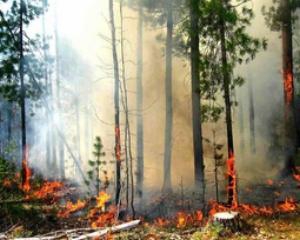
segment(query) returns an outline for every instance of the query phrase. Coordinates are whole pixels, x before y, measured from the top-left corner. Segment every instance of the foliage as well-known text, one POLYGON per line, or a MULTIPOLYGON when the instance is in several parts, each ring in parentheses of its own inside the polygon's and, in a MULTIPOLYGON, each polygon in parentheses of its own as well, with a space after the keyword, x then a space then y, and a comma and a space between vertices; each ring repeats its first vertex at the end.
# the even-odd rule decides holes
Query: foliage
MULTIPOLYGON (((20 54, 21 50, 20 41, 20 1, 12 0, 1 0, 0 4, 9 8, 5 11, 0 9, 0 91, 1 95, 10 101, 20 102, 20 83, 19 79, 20 61, 20 54)), ((39 34, 34 39, 30 38, 26 31, 32 22, 34 22, 43 13, 43 9, 39 0, 35 0, 28 2, 23 1, 23 7, 24 16, 23 23, 24 27, 23 32, 23 43, 24 65, 24 69, 26 93, 26 97, 35 101, 39 100, 42 93, 42 88, 36 86, 38 80, 43 79, 44 69, 44 65, 42 60, 38 56, 39 51, 48 46, 42 46, 39 34)))
MULTIPOLYGON (((273 31, 280 31, 285 17, 285 10, 283 6, 281 4, 282 0, 272 0, 273 4, 268 9, 265 5, 264 7, 263 5, 262 12, 265 17, 265 20, 268 27, 273 31)), ((292 13, 296 11, 296 9, 300 7, 300 2, 297 0, 289 0, 289 4, 290 10, 292 13)), ((297 19, 295 15, 292 20, 294 21, 297 19)))
POLYGON ((98 191, 99 193, 102 187, 105 189, 108 187, 109 183, 107 176, 107 171, 102 168, 106 165, 106 161, 102 161, 101 158, 105 156, 105 152, 103 152, 103 147, 101 138, 98 135, 95 140, 94 146, 94 150, 93 154, 95 158, 94 160, 89 160, 88 165, 89 163, 90 170, 87 172, 88 180, 86 180, 86 184, 89 185, 93 182, 95 183, 97 193, 98 191), (101 186, 101 171, 104 175, 105 179, 103 183, 102 182, 103 186, 101 186))

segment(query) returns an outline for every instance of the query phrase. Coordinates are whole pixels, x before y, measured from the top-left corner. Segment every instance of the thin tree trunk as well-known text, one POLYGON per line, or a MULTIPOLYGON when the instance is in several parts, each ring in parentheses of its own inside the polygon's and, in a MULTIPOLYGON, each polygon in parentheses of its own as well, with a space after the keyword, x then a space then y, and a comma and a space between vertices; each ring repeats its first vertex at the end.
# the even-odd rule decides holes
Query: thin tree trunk
POLYGON ((287 160, 286 161, 286 171, 291 172, 295 166, 293 157, 295 154, 296 137, 294 131, 295 126, 294 99, 294 85, 293 62, 293 43, 292 16, 292 12, 291 5, 289 0, 281 0, 282 23, 282 57, 283 71, 284 92, 285 114, 285 140, 287 160))
POLYGON ((250 79, 249 82, 249 114, 250 132, 250 141, 251 151, 252 153, 256 153, 255 130, 255 114, 254 103, 253 92, 253 88, 252 79, 250 79))
POLYGON ((221 50, 221 54, 223 81, 225 108, 226 120, 227 138, 228 160, 227 159, 228 188, 227 186, 228 192, 228 204, 234 207, 238 204, 237 195, 237 185, 235 173, 235 165, 234 144, 233 139, 232 116, 231 110, 230 89, 230 84, 231 80, 230 73, 228 69, 228 64, 226 44, 225 34, 226 28, 225 23, 224 16, 226 12, 226 8, 227 0, 219 0, 222 5, 222 11, 220 14, 220 32, 221 50))
MULTIPOLYGON (((46 162, 48 170, 48 177, 51 177, 54 171, 53 172, 52 165, 52 160, 53 160, 51 152, 52 141, 51 140, 51 130, 50 132, 51 126, 50 115, 51 113, 45 109, 46 121, 47 126, 46 135, 46 162)), ((48 74, 47 52, 46 47, 47 49, 46 34, 46 25, 45 20, 46 4, 47 6, 46 0, 43 0, 43 14, 42 19, 43 39, 43 58, 45 67, 44 68, 44 77, 46 89, 47 94, 49 94, 49 72, 48 74)))
POLYGON ((137 42, 137 62, 136 93, 137 115, 137 132, 136 145, 137 167, 137 180, 136 187, 137 193, 140 198, 143 196, 144 172, 144 140, 143 117, 143 9, 142 4, 139 0, 138 15, 139 13, 138 20, 138 24, 137 35, 138 33, 137 42))
MULTIPOLYGON (((64 132, 63 131, 63 126, 62 121, 63 121, 61 113, 62 108, 61 107, 61 91, 60 70, 60 53, 59 44, 58 25, 57 6, 58 0, 56 1, 55 18, 55 33, 54 31, 55 37, 55 44, 56 70, 56 102, 58 119, 59 123, 58 123, 60 131, 64 132)), ((61 179, 65 179, 65 169, 64 150, 64 145, 61 139, 62 138, 59 138, 58 143, 58 155, 59 163, 60 177, 61 179)))
POLYGON ((24 64, 23 35, 23 21, 25 4, 23 0, 20 0, 20 23, 19 21, 20 27, 19 47, 20 55, 20 63, 19 67, 20 81, 21 87, 20 91, 21 100, 20 98, 21 114, 21 127, 22 139, 21 143, 22 149, 22 186, 25 187, 26 181, 28 178, 28 173, 27 169, 28 163, 27 154, 26 123, 26 106, 25 101, 26 91, 24 81, 24 64))
POLYGON ((134 181, 133 166, 132 147, 130 127, 129 117, 128 98, 127 89, 126 68, 125 63, 124 40, 124 27, 123 4, 123 0, 121 0, 120 3, 120 7, 121 29, 121 53, 122 71, 123 93, 123 98, 122 96, 123 102, 123 107, 125 111, 125 146, 126 168, 126 181, 127 185, 126 192, 126 197, 127 207, 127 209, 129 204, 130 206, 132 211, 133 217, 133 219, 135 215, 134 202, 134 181), (130 196, 129 198, 129 189, 131 189, 130 196))
POLYGON ((114 71, 114 94, 115 116, 115 147, 116 169, 116 182, 115 201, 115 205, 119 205, 120 198, 121 184, 121 152, 120 129, 120 117, 119 96, 120 82, 119 69, 119 65, 116 46, 115 20, 114 19, 114 5, 113 0, 109 0, 109 8, 111 28, 112 48, 112 52, 114 71))
POLYGON ((191 49, 191 63, 192 91, 192 106, 193 128, 193 138, 194 154, 195 186, 202 185, 200 189, 202 189, 203 199, 203 204, 205 197, 205 187, 204 166, 202 136, 201 108, 200 76, 199 61, 200 61, 199 42, 199 0, 190 0, 190 16, 191 26, 190 33, 191 41, 190 39, 191 49))
POLYGON ((168 0, 166 8, 167 10, 167 27, 166 50, 166 67, 165 84, 166 106, 165 130, 165 141, 164 164, 164 174, 163 191, 167 192, 171 191, 172 187, 171 182, 171 170, 172 148, 172 141, 173 119, 173 110, 172 87, 172 61, 173 39, 173 4, 172 0, 168 0))

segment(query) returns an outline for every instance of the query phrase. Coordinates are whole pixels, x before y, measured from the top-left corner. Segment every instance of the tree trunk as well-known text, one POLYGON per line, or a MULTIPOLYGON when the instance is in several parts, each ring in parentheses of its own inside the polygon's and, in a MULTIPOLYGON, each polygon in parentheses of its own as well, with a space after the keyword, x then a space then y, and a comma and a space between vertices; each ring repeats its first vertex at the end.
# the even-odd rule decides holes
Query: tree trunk
POLYGON ((166 67, 165 84, 166 106, 165 130, 165 141, 164 164, 164 174, 163 191, 167 192, 171 191, 172 187, 171 182, 171 170, 172 148, 172 140, 173 118, 173 110, 172 87, 172 61, 173 39, 173 7, 172 0, 168 0, 166 8, 167 10, 167 27, 166 50, 166 67))
MULTIPOLYGON (((79 96, 75 96, 76 100, 75 101, 75 105, 76 129, 76 142, 77 154, 77 158, 79 162, 80 168, 82 168, 81 148, 81 140, 80 123, 80 115, 79 111, 80 105, 79 96)), ((78 87, 76 92, 80 91, 79 90, 79 82, 78 80, 77 87, 78 87)), ((77 171, 74 172, 77 174, 77 171)), ((79 169, 77 168, 76 168, 77 170, 79 169)))
POLYGON ((125 63, 124 34, 124 27, 123 4, 123 0, 121 0, 120 3, 120 8, 121 30, 121 53, 122 71, 123 93, 123 98, 122 96, 123 102, 123 106, 125 113, 125 146, 126 168, 126 181, 127 185, 126 190, 126 196, 127 210, 129 206, 129 204, 131 209, 133 217, 133 219, 135 215, 134 202, 134 182, 133 165, 132 148, 131 135, 129 117, 128 97, 127 90, 126 67, 125 63), (130 194, 129 193, 129 189, 130 191, 131 189, 130 194))
POLYGON ((137 115, 137 139, 136 145, 137 167, 137 184, 136 188, 138 196, 142 197, 143 193, 144 171, 144 141, 143 118, 143 11, 142 4, 139 0, 139 9, 138 24, 137 35, 138 33, 137 42, 137 62, 136 93, 137 115))
POLYGON ((203 203, 204 201, 205 185, 203 152, 202 137, 201 112, 201 103, 200 80, 200 71, 199 67, 200 63, 199 40, 199 0, 190 0, 190 16, 191 26, 190 32, 191 56, 191 61, 192 95, 192 107, 193 129, 193 136, 194 158, 194 166, 195 186, 201 186, 202 191, 203 195, 203 203))
MULTIPOLYGON (((63 120, 61 114, 61 109, 62 111, 61 104, 61 91, 60 70, 60 54, 59 43, 58 26, 58 22, 57 9, 56 10, 55 8, 55 28, 54 32, 55 36, 55 50, 56 76, 56 101, 58 120, 58 124, 59 130, 63 132, 63 126, 62 122, 63 120)), ((65 171, 64 148, 64 144, 61 138, 59 138, 58 141, 58 153, 59 165, 60 177, 61 179, 65 179, 65 171)), ((56 8, 57 8, 57 6, 58 0, 56 2, 56 8)))
POLYGON ((253 79, 250 79, 249 82, 248 90, 249 92, 249 114, 250 132, 250 143, 251 151, 252 153, 256 153, 256 149, 255 134, 255 111, 254 106, 253 89, 253 85, 252 83, 253 79))
POLYGON ((20 55, 20 63, 19 67, 20 81, 21 88, 20 89, 21 93, 20 91, 21 100, 20 98, 21 114, 21 131, 22 137, 21 135, 22 141, 21 139, 22 153, 22 186, 25 187, 26 181, 28 178, 27 174, 28 174, 27 168, 28 164, 27 160, 27 152, 26 131, 26 107, 25 103, 26 91, 24 83, 24 65, 23 34, 23 21, 25 4, 23 0, 20 0, 20 23, 19 21, 20 27, 19 47, 20 55))
POLYGON ((289 0, 281 0, 280 4, 282 17, 282 54, 283 74, 284 92, 285 114, 285 147, 287 160, 286 161, 286 172, 292 172, 294 165, 294 161, 293 156, 295 155, 295 151, 296 137, 294 132, 295 124, 294 101, 294 85, 293 62, 293 46, 292 15, 292 11, 291 6, 289 0))
MULTIPOLYGON (((50 130, 51 128, 50 114, 52 113, 45 109, 45 114, 47 127, 46 136, 46 162, 48 170, 48 177, 51 177, 54 171, 52 164, 53 159, 52 156, 53 152, 51 152, 52 143, 53 143, 51 138, 52 134, 50 130)), ((46 5, 47 5, 46 0, 43 0, 43 11, 42 22, 42 26, 43 34, 42 32, 43 40, 43 59, 45 67, 44 68, 44 79, 45 83, 46 93, 49 94, 49 83, 49 76, 47 59, 48 57, 47 51, 46 32, 46 19, 45 21, 46 5)), ((49 101, 49 97, 48 95, 48 99, 49 101)))
POLYGON ((121 184, 121 154, 120 131, 120 118, 119 113, 120 109, 119 104, 119 92, 120 86, 119 65, 117 53, 116 38, 115 28, 114 13, 114 7, 113 0, 109 0, 109 7, 110 19, 111 27, 112 49, 113 64, 114 70, 114 94, 115 116, 115 147, 116 169, 116 183, 115 204, 119 205, 120 198, 121 184))
POLYGON ((231 111, 230 88, 230 84, 231 80, 230 73, 228 69, 228 63, 227 54, 225 33, 226 29, 224 15, 225 17, 226 10, 227 0, 220 0, 221 6, 222 6, 222 10, 220 14, 220 30, 221 52, 221 60, 222 64, 223 84, 225 105, 226 122, 227 136, 227 142, 228 158, 227 162, 228 186, 227 188, 228 192, 228 204, 233 207, 237 206, 238 203, 237 198, 237 190, 235 169, 235 165, 234 144, 233 139, 232 116, 231 111))

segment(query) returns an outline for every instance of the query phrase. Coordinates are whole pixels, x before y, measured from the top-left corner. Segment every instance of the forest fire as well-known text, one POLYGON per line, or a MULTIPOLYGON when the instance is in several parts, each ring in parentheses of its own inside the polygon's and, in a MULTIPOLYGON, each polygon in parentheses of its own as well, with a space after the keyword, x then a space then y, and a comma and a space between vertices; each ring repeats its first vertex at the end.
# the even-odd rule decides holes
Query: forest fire
POLYGON ((47 181, 42 184, 41 188, 33 192, 32 195, 34 198, 41 199, 45 199, 49 196, 53 197, 51 198, 56 198, 58 194, 58 190, 63 187, 63 183, 57 181, 51 182, 50 182, 47 181))
POLYGON ((105 192, 100 192, 96 199, 97 202, 95 207, 89 211, 88 216, 89 221, 90 225, 94 228, 101 227, 109 225, 111 225, 116 222, 117 207, 113 206, 109 206, 106 210, 106 206, 107 202, 111 199, 111 196, 105 192))
POLYGON ((297 208, 297 204, 294 198, 290 197, 287 197, 283 203, 279 203, 277 207, 277 210, 280 212, 286 213, 288 212, 292 212, 296 210, 297 208))
POLYGON ((22 161, 22 185, 21 187, 24 192, 29 192, 31 189, 30 179, 31 177, 31 171, 28 165, 28 157, 29 153, 28 150, 28 146, 26 146, 24 155, 22 161))
POLYGON ((75 203, 71 202, 72 201, 67 201, 67 202, 64 209, 58 212, 57 216, 60 218, 68 218, 70 215, 71 214, 80 210, 86 207, 87 203, 86 201, 79 200, 75 203))
POLYGON ((226 163, 227 165, 227 175, 229 182, 227 187, 228 201, 228 205, 229 203, 232 208, 237 208, 238 206, 237 186, 237 179, 235 167, 235 157, 233 153, 231 152, 230 151, 229 157, 226 163))
POLYGON ((288 69, 289 70, 285 70, 284 75, 284 88, 285 98, 285 102, 287 105, 291 105, 293 101, 294 88, 293 83, 293 73, 288 69))

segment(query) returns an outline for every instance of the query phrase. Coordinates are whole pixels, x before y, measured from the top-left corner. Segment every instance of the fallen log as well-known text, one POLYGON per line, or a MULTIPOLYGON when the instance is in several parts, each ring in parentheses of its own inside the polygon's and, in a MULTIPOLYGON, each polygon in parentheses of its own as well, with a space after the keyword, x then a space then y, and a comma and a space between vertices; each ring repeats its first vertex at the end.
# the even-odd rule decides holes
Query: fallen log
POLYGON ((109 233, 114 233, 119 232, 124 230, 128 230, 135 227, 140 224, 141 221, 139 220, 135 220, 133 221, 132 221, 115 226, 98 231, 91 233, 83 235, 77 238, 73 238, 72 240, 82 240, 86 239, 95 238, 99 237, 104 236, 109 233))
POLYGON ((114 233, 126 230, 128 230, 137 226, 140 222, 140 220, 136 220, 132 221, 115 226, 102 229, 98 229, 98 230, 93 232, 84 234, 80 233, 80 234, 77 232, 88 231, 92 231, 92 229, 75 229, 63 231, 59 231, 53 232, 56 234, 51 236, 49 235, 52 233, 46 234, 50 236, 45 236, 26 238, 14 238, 14 240, 57 240, 62 239, 81 240, 89 239, 104 236, 108 234, 109 233, 114 233), (78 236, 73 237, 69 235, 75 234, 78 236))

